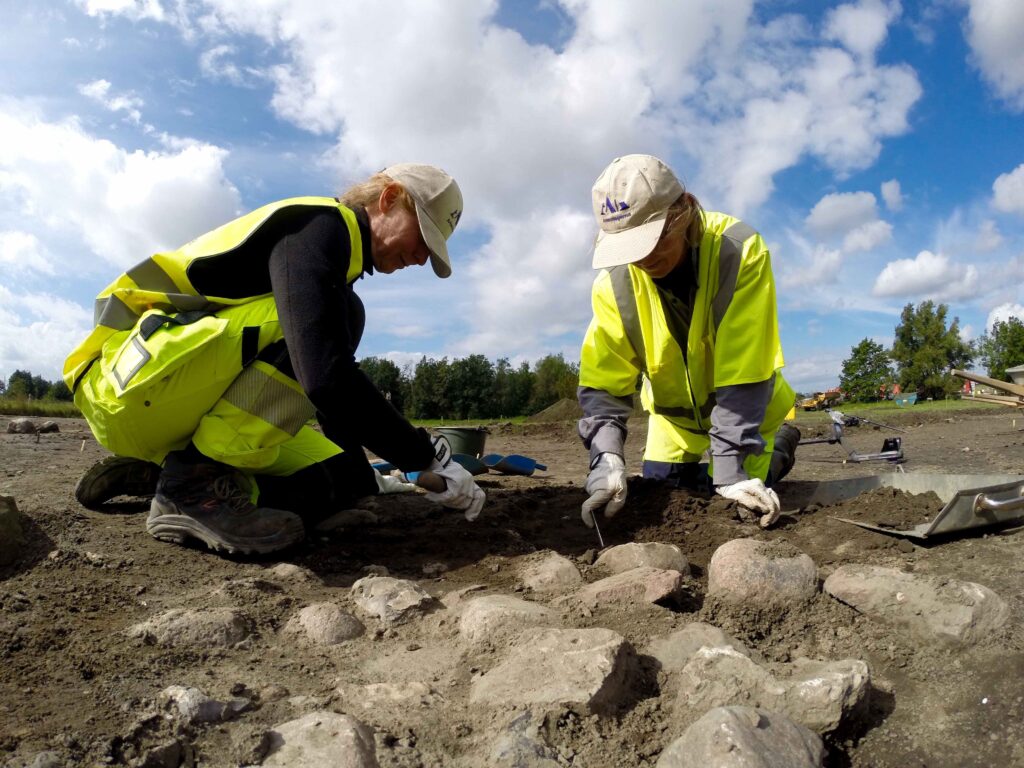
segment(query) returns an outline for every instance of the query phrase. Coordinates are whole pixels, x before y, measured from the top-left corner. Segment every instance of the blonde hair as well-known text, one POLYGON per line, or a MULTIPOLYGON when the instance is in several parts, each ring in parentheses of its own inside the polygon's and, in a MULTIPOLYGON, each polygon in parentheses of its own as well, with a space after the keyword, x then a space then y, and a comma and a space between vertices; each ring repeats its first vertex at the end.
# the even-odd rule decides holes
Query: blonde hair
POLYGON ((669 207, 662 238, 681 232, 685 239, 684 249, 700 245, 704 232, 704 211, 698 199, 691 193, 685 192, 669 207))
POLYGON ((415 211, 415 203, 403 185, 384 173, 376 173, 368 179, 349 188, 339 196, 340 203, 348 207, 360 206, 367 207, 377 204, 381 193, 389 184, 398 184, 400 191, 397 201, 403 208, 409 211, 415 211))

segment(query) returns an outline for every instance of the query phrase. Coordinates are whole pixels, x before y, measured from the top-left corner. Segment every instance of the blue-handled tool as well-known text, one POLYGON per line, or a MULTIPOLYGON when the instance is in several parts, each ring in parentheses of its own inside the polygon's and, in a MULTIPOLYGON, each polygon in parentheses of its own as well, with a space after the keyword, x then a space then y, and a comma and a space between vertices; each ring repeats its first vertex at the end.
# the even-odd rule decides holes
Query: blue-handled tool
MULTIPOLYGON (((489 470, 488 466, 479 459, 468 454, 457 453, 452 455, 452 459, 461 465, 472 475, 486 474, 489 470)), ((385 461, 371 462, 372 467, 382 474, 386 474, 395 470, 397 468, 392 464, 385 461)), ((416 476, 416 472, 406 474, 411 477, 416 476)))
POLYGON ((489 454, 482 457, 482 462, 490 469, 505 474, 530 476, 537 470, 545 471, 548 467, 532 458, 517 454, 512 454, 504 456, 497 454, 489 454))

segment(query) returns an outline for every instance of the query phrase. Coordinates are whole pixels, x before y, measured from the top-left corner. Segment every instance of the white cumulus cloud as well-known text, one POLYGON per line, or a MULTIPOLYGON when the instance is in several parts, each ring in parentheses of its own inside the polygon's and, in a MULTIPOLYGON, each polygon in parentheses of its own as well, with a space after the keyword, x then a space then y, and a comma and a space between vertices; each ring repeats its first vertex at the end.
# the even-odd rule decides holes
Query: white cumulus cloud
POLYGON ((1024 164, 1021 164, 1011 172, 999 175, 993 184, 993 205, 998 210, 1009 213, 1018 213, 1024 215, 1024 164))
POLYGON ((849 253, 861 251, 869 251, 889 241, 892 234, 892 225, 885 221, 875 220, 864 224, 848 232, 843 239, 842 247, 844 252, 849 253))
POLYGON ((887 36, 889 24, 900 15, 900 4, 896 2, 883 2, 879 0, 861 0, 860 2, 841 5, 834 9, 828 14, 825 24, 825 33, 827 37, 841 41, 847 49, 862 56, 871 57, 887 36))
POLYGON ((874 296, 901 297, 916 299, 932 299, 941 300, 960 299, 974 296, 979 290, 979 274, 975 265, 963 265, 953 262, 945 255, 923 250, 913 259, 902 259, 889 262, 876 279, 873 289, 874 296))
POLYGON ((867 192, 847 193, 835 193, 824 196, 812 209, 804 221, 809 231, 817 237, 828 240, 841 240, 843 252, 869 251, 891 239, 892 227, 888 222, 878 219, 877 203, 874 194, 867 192))
POLYGON ((159 250, 177 246, 239 213, 239 194, 224 174, 225 151, 212 145, 193 142, 173 151, 130 151, 88 134, 75 119, 50 123, 13 102, 0 112, 0 199, 4 204, 0 218, 32 223, 51 235, 74 235, 90 252, 65 253, 58 262, 79 270, 95 265, 96 259, 122 269, 159 250))
POLYGON ((817 202, 805 220, 808 229, 818 237, 842 236, 854 229, 877 218, 877 206, 875 196, 869 192, 853 192, 851 193, 836 193, 827 195, 817 202))
POLYGON ((972 59, 999 97, 1005 100, 1010 107, 1018 111, 1024 110, 1024 4, 1018 0, 966 0, 969 9, 966 24, 966 37, 972 49, 972 59))

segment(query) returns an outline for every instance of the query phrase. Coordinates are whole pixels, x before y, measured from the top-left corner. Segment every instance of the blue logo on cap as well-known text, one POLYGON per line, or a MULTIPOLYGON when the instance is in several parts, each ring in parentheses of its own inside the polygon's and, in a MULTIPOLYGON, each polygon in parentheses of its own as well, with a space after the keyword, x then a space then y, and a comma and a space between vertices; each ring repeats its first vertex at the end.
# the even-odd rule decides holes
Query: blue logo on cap
POLYGON ((614 200, 606 196, 605 202, 602 204, 601 213, 603 215, 614 212, 624 211, 629 209, 629 205, 625 202, 614 200))

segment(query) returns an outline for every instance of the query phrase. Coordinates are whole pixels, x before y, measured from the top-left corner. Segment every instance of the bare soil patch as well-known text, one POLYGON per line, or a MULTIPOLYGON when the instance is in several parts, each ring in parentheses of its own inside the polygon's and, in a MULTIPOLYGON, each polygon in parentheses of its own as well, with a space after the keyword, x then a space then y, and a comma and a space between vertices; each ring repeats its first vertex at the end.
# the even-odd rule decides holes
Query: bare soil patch
MULTIPOLYGON (((311 534, 303 545, 271 559, 232 559, 152 540, 144 531, 145 502, 114 503, 104 514, 83 509, 74 501, 73 486, 88 466, 105 455, 81 420, 57 419, 61 432, 41 435, 0 434, 0 493, 14 497, 26 521, 27 541, 20 559, 0 572, 0 765, 29 766, 40 752, 53 751, 58 765, 141 765, 146 751, 173 738, 187 746, 184 765, 225 766, 258 763, 260 735, 266 728, 320 707, 354 715, 375 729, 381 766, 474 765, 517 712, 468 705, 471 677, 496 665, 502 648, 466 649, 449 614, 440 608, 421 620, 385 630, 366 618, 367 634, 337 647, 311 647, 280 631, 297 610, 313 602, 334 601, 355 612, 347 588, 374 567, 415 581, 443 601, 476 584, 494 593, 523 593, 516 568, 532 553, 551 549, 573 560, 589 581, 598 546, 595 534, 579 522, 587 459, 571 420, 491 426, 486 452, 527 454, 548 466, 531 477, 481 476, 489 502, 475 524, 414 494, 372 498, 361 524, 330 534, 311 534), (169 608, 236 607, 244 612, 254 634, 235 648, 167 649, 127 635, 127 628, 169 608), (159 692, 170 685, 196 686, 217 699, 247 698, 252 708, 227 724, 181 727, 159 713, 159 692), (436 693, 423 705, 367 708, 348 693, 353 686, 410 680, 427 681, 436 693), (283 582, 266 574, 279 561, 301 565, 319 577, 313 582, 283 582)), ((650 638, 697 620, 717 624, 769 660, 861 658, 869 664, 874 682, 869 719, 829 740, 829 766, 949 768, 1024 765, 1024 593, 1021 589, 1024 533, 1011 529, 925 545, 854 527, 836 516, 910 526, 928 519, 942 506, 936 497, 880 489, 830 507, 787 506, 787 483, 778 488, 787 512, 778 527, 764 532, 728 500, 669 489, 633 477, 627 509, 601 526, 606 545, 651 541, 677 544, 694 566, 685 599, 675 606, 621 606, 563 613, 565 627, 608 627, 642 649, 650 638), (1013 610, 1008 625, 967 650, 919 642, 822 594, 805 607, 780 613, 723 608, 704 598, 707 564, 718 545, 740 536, 786 542, 814 559, 822 579, 845 563, 865 563, 978 582, 998 592, 1013 610)), ((541 712, 542 730, 566 766, 650 766, 675 735, 662 728, 673 694, 667 680, 652 673, 641 685, 636 703, 617 717, 595 718, 563 706, 541 712)), ((1008 411, 953 413, 931 420, 900 414, 907 471, 951 474, 1024 473, 1024 435, 1008 411)), ((890 464, 847 464, 838 445, 801 446, 790 484, 892 472, 890 464)), ((877 451, 888 432, 865 425, 847 428, 847 439, 861 451, 877 451)), ((637 472, 646 432, 643 419, 633 419, 626 463, 637 472)), ((825 427, 823 414, 812 414, 797 421, 808 435, 825 427)))

